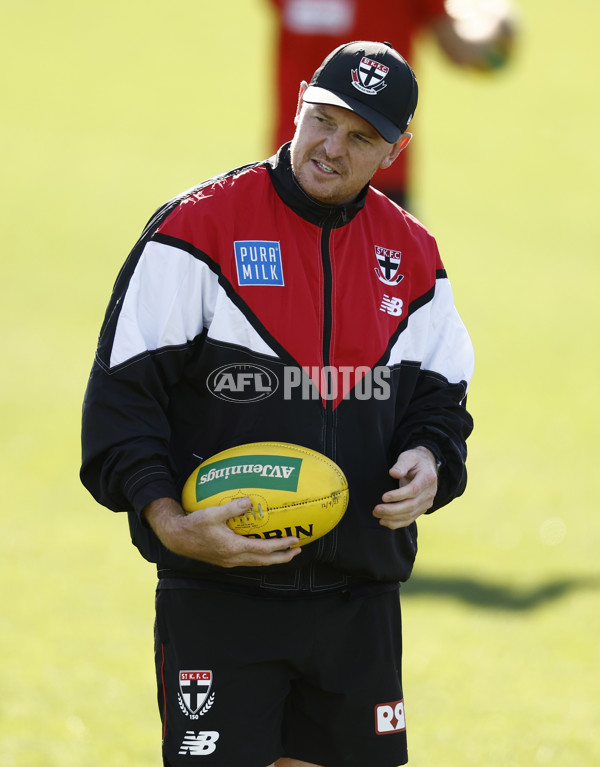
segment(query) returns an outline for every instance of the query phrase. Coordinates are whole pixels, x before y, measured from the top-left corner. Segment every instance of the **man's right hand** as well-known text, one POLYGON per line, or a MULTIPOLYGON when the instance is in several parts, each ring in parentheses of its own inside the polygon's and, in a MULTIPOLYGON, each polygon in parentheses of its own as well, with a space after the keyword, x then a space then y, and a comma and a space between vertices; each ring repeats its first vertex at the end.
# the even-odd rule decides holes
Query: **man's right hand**
POLYGON ((226 523, 228 519, 244 514, 252 505, 248 498, 237 499, 222 506, 210 507, 187 514, 176 500, 169 498, 160 498, 147 505, 142 513, 157 536, 166 547, 176 554, 226 568, 241 566, 265 566, 289 562, 302 551, 296 537, 275 538, 265 540, 244 537, 233 532, 226 523))

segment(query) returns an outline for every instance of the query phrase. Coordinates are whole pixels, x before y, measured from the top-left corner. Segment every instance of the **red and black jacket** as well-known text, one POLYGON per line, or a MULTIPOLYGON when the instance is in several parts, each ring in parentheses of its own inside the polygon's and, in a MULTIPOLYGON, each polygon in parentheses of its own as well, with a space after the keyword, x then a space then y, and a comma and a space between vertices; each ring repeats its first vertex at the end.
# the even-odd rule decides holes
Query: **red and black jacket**
POLYGON ((453 304, 452 292, 433 237, 420 223, 373 188, 366 187, 356 202, 344 207, 320 204, 304 193, 291 171, 287 144, 275 157, 213 178, 165 204, 152 218, 119 274, 103 325, 83 407, 83 483, 103 506, 129 513, 132 538, 144 557, 158 564, 159 576, 177 574, 283 591, 325 590, 351 583, 392 583, 409 578, 416 552, 416 526, 390 532, 371 515, 384 492, 396 485, 387 472, 402 450, 422 444, 430 448, 442 464, 434 510, 463 492, 466 482, 466 441, 473 424, 464 404, 473 363, 471 342, 453 304), (184 481, 200 461, 228 447, 266 439, 298 443, 326 454, 339 464, 349 480, 350 504, 342 522, 327 536, 305 547, 301 556, 286 566, 227 570, 174 555, 162 545, 139 514, 146 504, 159 497, 179 498, 184 481))

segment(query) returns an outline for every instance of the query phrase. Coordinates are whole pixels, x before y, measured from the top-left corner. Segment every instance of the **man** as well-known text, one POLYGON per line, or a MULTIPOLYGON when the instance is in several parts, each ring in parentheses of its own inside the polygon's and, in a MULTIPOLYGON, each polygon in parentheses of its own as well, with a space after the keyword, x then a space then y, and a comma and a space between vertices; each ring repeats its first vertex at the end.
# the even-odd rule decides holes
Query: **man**
MULTIPOLYGON (((397 50, 411 62, 416 40, 424 33, 430 33, 449 62, 455 65, 483 72, 494 71, 508 60, 511 54, 516 32, 515 12, 508 0, 380 0, 375 7, 370 0, 267 0, 275 12, 275 79, 277 96, 273 132, 275 146, 279 147, 292 136, 295 89, 307 70, 311 71, 334 48, 348 40, 370 39, 377 40, 393 39, 397 50)), ((405 208, 410 189, 410 165, 404 153, 390 169, 376 175, 374 185, 405 208)))
POLYGON ((335 49, 300 92, 294 140, 271 159, 243 167, 201 184, 166 204, 154 215, 120 273, 106 315, 84 403, 82 480, 93 495, 110 509, 128 511, 133 541, 146 559, 157 563, 156 665, 165 765, 205 764, 220 767, 368 767, 394 767, 407 761, 402 681, 399 582, 409 578, 416 552, 416 518, 449 502, 465 489, 465 441, 473 426, 464 404, 472 367, 472 345, 453 304, 451 289, 433 238, 416 220, 368 184, 376 168, 388 169, 411 138, 406 131, 417 104, 417 83, 410 66, 388 43, 356 42, 335 49), (248 498, 185 515, 179 501, 182 484, 200 461, 230 446, 264 440, 292 442, 320 451, 336 461, 348 477, 351 498, 344 518, 329 535, 299 549, 297 537, 261 540, 235 535, 225 521, 250 508, 248 498), (209 382, 224 365, 239 371, 266 370, 281 384, 266 398, 249 396, 245 402, 220 398, 209 382))

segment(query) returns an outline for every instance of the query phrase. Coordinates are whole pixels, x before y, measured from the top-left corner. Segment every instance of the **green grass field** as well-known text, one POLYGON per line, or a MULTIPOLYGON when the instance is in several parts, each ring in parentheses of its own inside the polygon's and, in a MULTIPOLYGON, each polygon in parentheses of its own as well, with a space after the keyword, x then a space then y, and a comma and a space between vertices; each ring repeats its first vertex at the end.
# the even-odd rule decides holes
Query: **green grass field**
MULTIPOLYGON (((512 67, 491 80, 449 68, 426 41, 414 63, 423 92, 411 150, 418 168, 417 213, 435 233, 476 348, 477 367, 469 402, 477 424, 470 445, 470 487, 463 498, 421 523, 418 566, 404 593, 406 703, 412 767, 594 767, 600 763, 600 535, 597 494, 600 410, 598 358, 600 312, 595 294, 600 272, 598 197, 600 118, 596 86, 600 5, 594 0, 521 0, 523 34, 519 53, 512 67)), ((2 96, 2 375, 0 379, 2 531, 0 638, 0 765, 13 767, 159 767, 160 734, 153 675, 152 640, 154 571, 130 547, 125 519, 96 506, 78 483, 80 406, 101 319, 117 270, 150 214, 165 199, 216 172, 265 156, 270 112, 271 21, 264 0, 239 0, 218 4, 180 0, 175 7, 156 2, 23 3, 3 3, 1 60, 2 96)))

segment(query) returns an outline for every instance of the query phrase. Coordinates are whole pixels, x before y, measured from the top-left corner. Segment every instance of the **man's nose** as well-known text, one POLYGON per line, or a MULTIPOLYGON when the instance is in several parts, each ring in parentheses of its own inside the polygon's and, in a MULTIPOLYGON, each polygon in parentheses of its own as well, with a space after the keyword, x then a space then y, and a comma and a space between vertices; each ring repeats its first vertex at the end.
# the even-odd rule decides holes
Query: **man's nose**
POLYGON ((342 132, 338 128, 328 135, 324 142, 324 147, 328 156, 332 158, 334 157, 341 156, 345 150, 345 138, 342 132))

